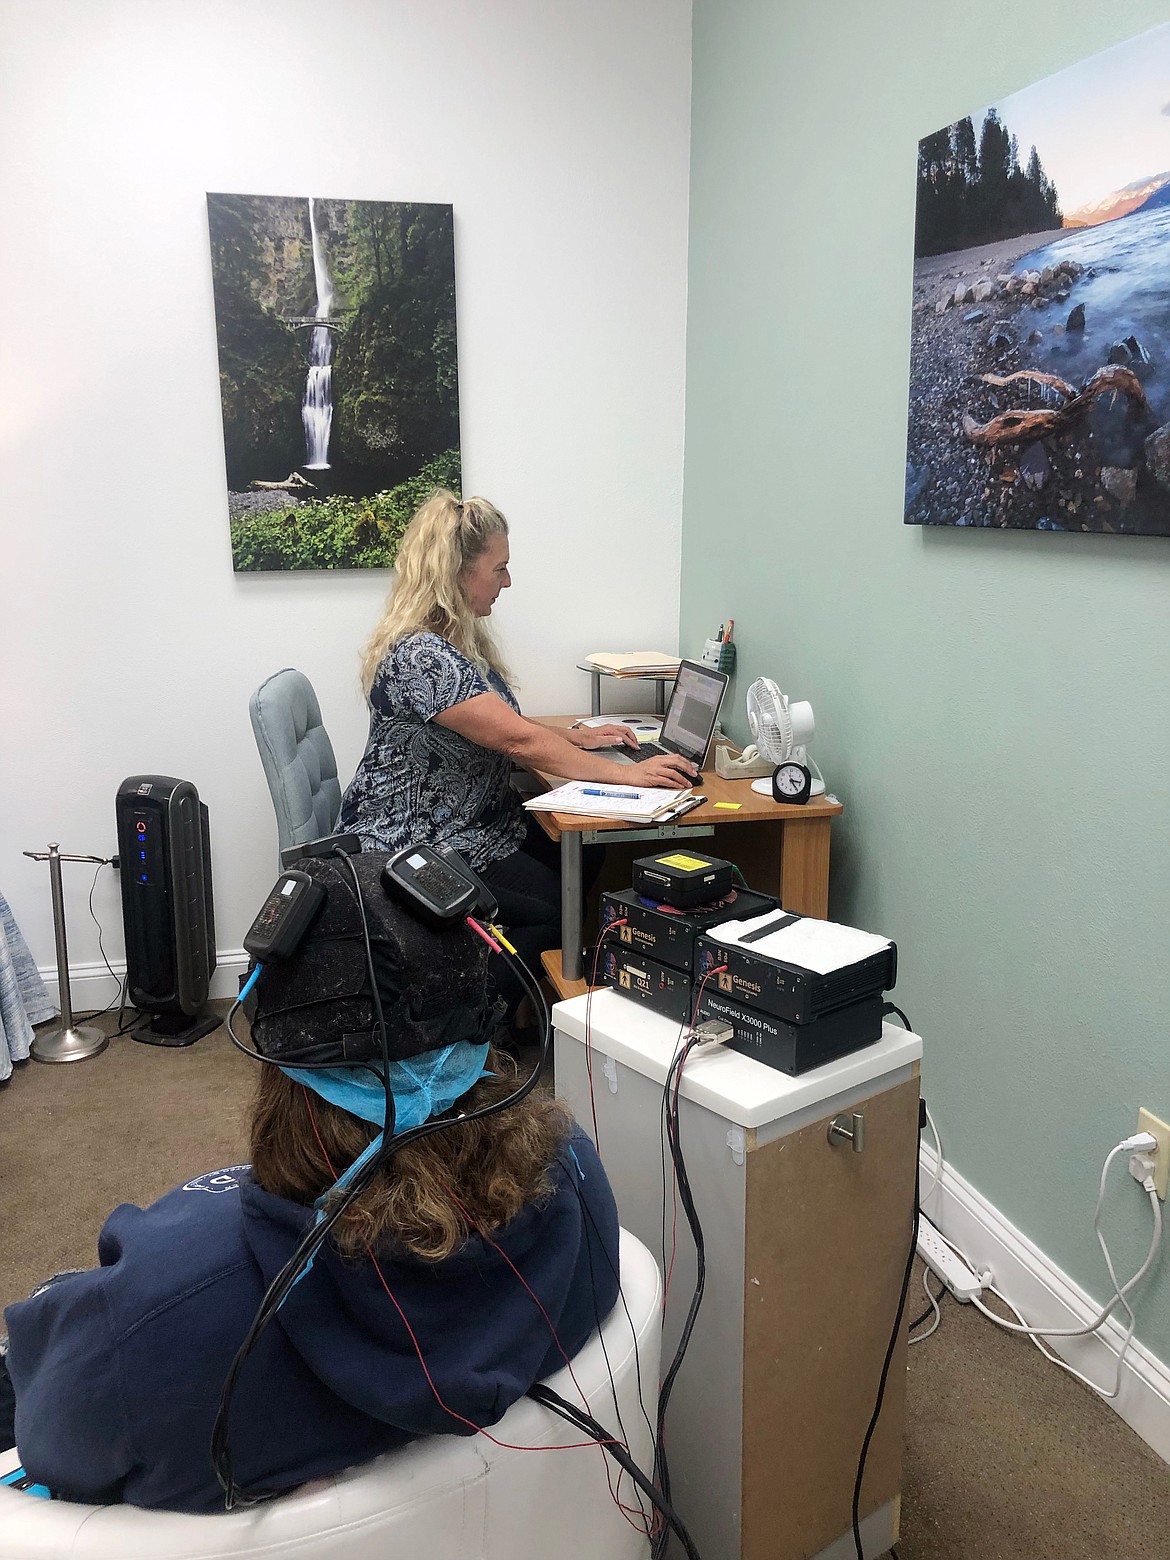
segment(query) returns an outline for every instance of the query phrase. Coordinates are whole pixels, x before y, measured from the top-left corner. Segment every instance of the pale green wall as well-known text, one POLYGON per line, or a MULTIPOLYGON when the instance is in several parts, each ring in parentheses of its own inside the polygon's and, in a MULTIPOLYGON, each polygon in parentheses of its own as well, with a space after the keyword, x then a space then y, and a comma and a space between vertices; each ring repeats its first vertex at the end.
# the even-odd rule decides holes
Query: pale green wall
MULTIPOLYGON (((897 998, 925 1039, 924 1084, 954 1166, 1072 1276, 1100 1297, 1108 1286, 1089 1224, 1102 1158, 1135 1125, 1139 1103, 1170 1118, 1170 540, 924 529, 902 525, 916 141, 924 134, 1169 18, 1170 3, 1020 5, 1017 0, 696 0, 682 640, 690 650, 725 617, 735 616, 740 660, 731 728, 744 735, 744 689, 762 672, 815 706, 815 755, 847 810, 834 830, 831 915, 895 937, 901 954, 897 998)), ((1119 1263, 1133 1270, 1149 1233, 1142 1195, 1122 1173, 1108 1205, 1119 1263)), ((1170 1262, 1139 1313, 1139 1338, 1170 1360, 1170 1262)))

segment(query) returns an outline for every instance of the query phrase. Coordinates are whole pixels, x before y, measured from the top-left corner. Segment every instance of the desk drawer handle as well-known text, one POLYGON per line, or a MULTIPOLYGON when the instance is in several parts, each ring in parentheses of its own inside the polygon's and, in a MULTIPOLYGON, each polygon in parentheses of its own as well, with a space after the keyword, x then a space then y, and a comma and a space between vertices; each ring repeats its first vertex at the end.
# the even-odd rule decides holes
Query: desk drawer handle
POLYGON ((850 1114, 842 1114, 833 1119, 828 1130, 828 1137, 830 1144, 835 1145, 839 1143, 850 1142, 854 1153, 862 1153, 865 1145, 865 1126, 864 1115, 858 1111, 850 1114))

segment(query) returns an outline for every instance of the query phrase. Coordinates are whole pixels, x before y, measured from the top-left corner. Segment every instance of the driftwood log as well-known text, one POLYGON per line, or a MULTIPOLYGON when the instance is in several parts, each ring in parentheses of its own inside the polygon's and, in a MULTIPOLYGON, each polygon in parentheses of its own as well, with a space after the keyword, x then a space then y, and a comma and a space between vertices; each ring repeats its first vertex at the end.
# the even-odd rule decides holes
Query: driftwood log
POLYGON ((1065 431, 1081 418, 1095 399, 1104 394, 1119 393, 1127 397, 1133 411, 1149 411, 1148 403, 1140 382, 1132 371, 1119 365, 1106 365, 1090 376, 1079 392, 1058 377, 1033 371, 1022 371, 1006 376, 984 375, 984 381, 1001 387, 1018 381, 1034 384, 1067 398, 1061 406, 1032 410, 1005 411, 982 425, 969 415, 963 415, 963 432, 972 443, 991 446, 1029 442, 1065 431))
POLYGON ((291 493, 313 492, 317 491, 316 486, 294 470, 285 480, 278 482, 265 481, 257 479, 250 481, 248 485, 250 489, 264 491, 283 491, 291 493))

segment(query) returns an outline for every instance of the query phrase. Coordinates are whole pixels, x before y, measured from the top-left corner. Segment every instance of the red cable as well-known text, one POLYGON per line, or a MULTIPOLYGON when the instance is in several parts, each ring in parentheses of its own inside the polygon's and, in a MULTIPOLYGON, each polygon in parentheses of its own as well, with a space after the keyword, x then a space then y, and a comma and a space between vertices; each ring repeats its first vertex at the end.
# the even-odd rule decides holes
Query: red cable
POLYGON ((501 946, 472 916, 466 916, 465 923, 471 928, 485 941, 491 950, 498 954, 503 954, 501 946))
MULTIPOLYGON (((487 1232, 479 1228, 453 1192, 444 1185, 444 1191, 461 1213, 470 1229, 475 1230, 482 1240, 503 1259, 537 1307, 549 1330, 556 1348, 567 1368, 587 1413, 591 1412, 588 1398, 575 1374, 570 1356, 566 1352, 553 1323, 541 1301, 510 1257, 492 1238, 487 1232)), ((604 1465, 611 1496, 619 1510, 629 1520, 627 1513, 635 1509, 624 1506, 610 1479, 609 1462, 605 1460, 604 1465)), ((613 1442, 629 1452, 628 1444, 619 1437, 613 1442)), ((630 1522, 638 1531, 645 1532, 636 1523, 630 1522)), ((645 1513, 639 1510, 639 1515, 645 1517, 645 1513)), ((621 1474, 619 1470, 619 1490, 621 1474)))
MULTIPOLYGON (((623 1444, 612 1440, 603 1443, 592 1440, 586 1442, 549 1446, 521 1446, 503 1442, 494 1437, 485 1429, 446 1405, 433 1381, 417 1338, 396 1298, 390 1289, 370 1246, 363 1242, 365 1249, 383 1287, 407 1330, 425 1376, 435 1398, 445 1413, 476 1431, 503 1449, 531 1451, 583 1449, 596 1445, 623 1444)), ((301 1084, 314 1134, 330 1173, 336 1181, 337 1176, 318 1130, 308 1087, 301 1084)))
POLYGON ((600 1143, 595 1101, 592 1068, 591 1023, 591 1007, 593 991, 596 984, 598 963, 604 938, 611 931, 627 923, 627 918, 623 917, 609 922, 600 931, 595 950, 592 971, 586 995, 585 1028, 585 1044, 587 1073, 595 1147, 600 1153, 600 1143))

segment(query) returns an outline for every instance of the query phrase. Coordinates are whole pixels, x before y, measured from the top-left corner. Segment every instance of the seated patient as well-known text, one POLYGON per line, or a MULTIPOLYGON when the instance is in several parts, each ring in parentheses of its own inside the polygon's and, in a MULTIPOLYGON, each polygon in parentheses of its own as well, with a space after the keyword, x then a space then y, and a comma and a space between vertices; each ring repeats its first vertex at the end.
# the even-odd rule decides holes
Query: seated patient
MULTIPOLYGON (((378 1135, 386 1103, 368 979, 358 997, 365 956, 342 863, 319 861, 306 866, 329 890, 324 909, 298 955, 261 973, 253 1042, 284 1065, 262 1065, 251 1113, 251 1163, 195 1176, 145 1209, 123 1204, 107 1220, 98 1240, 98 1268, 62 1276, 5 1312, 11 1340, 0 1366, 0 1448, 16 1445, 27 1474, 66 1499, 211 1513, 225 1505, 208 1450, 223 1380, 269 1284, 315 1219, 314 1205, 378 1135), (16 1406, 4 1425, 5 1364, 16 1406), (355 1065, 306 1067, 342 1054, 355 1065)), ((457 1121, 392 1156, 345 1214, 261 1337, 240 1373, 229 1418, 234 1474, 246 1491, 285 1489, 376 1456, 415 1437, 491 1426, 533 1384, 579 1350, 616 1301, 618 1225, 612 1195, 592 1145, 558 1102, 535 1091, 517 1105, 479 1121, 457 1121), (507 1258, 548 1312, 546 1321, 507 1258)), ((385 899, 377 875, 385 856, 351 857, 360 872, 387 1031, 396 1132, 434 1116, 456 1117, 509 1094, 518 1084, 514 1064, 480 1039, 496 1022, 485 997, 486 948, 468 928, 432 932, 385 899)))

